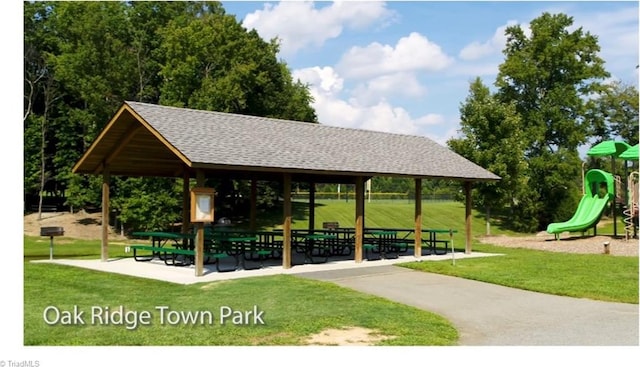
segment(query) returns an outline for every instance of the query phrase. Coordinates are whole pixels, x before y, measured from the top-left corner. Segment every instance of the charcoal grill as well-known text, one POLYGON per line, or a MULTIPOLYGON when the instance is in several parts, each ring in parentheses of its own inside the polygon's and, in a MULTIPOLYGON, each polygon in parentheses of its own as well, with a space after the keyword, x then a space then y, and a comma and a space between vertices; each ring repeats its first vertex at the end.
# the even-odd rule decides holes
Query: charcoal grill
POLYGON ((41 227, 40 230, 40 235, 50 237, 50 260, 54 259, 53 258, 53 249, 54 237, 57 236, 63 236, 64 234, 64 228, 62 227, 41 227))

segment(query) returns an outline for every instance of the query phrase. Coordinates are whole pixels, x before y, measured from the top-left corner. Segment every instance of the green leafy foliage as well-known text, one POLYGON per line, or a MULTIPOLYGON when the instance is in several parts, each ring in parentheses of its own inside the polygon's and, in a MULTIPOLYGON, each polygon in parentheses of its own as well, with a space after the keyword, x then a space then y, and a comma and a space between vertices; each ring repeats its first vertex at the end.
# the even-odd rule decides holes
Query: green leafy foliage
MULTIPOLYGON (((130 100, 315 122, 317 118, 311 105, 312 99, 307 86, 293 80, 288 67, 277 59, 278 45, 276 41, 264 42, 255 31, 245 30, 233 16, 227 15, 219 2, 24 2, 25 75, 24 146, 25 197, 38 197, 43 177, 63 190, 66 204, 76 209, 101 206, 101 178, 72 174, 72 168, 124 101, 130 100)), ((174 202, 183 198, 166 179, 132 179, 118 178, 111 181, 111 198, 115 204, 119 220, 127 225, 157 228, 180 217, 180 207, 174 202)), ((266 195, 258 199, 268 205, 276 199, 273 189, 265 189, 266 195)))
POLYGON ((592 129, 592 135, 596 138, 597 142, 608 140, 613 140, 620 139, 632 145, 636 144, 640 138, 638 137, 639 127, 638 119, 639 113, 639 97, 638 90, 633 86, 623 84, 619 82, 613 82, 605 86, 606 88, 597 99, 591 101, 592 112, 594 121, 592 129))
POLYGON ((278 45, 275 40, 268 43, 262 40, 255 30, 248 31, 239 24, 234 17, 220 11, 204 14, 186 23, 179 21, 172 21, 159 32, 162 38, 159 50, 166 62, 159 73, 163 78, 160 102, 169 105, 199 109, 292 119, 312 122, 316 122, 316 115, 309 106, 311 99, 307 87, 298 82, 293 82, 288 68, 277 60, 278 45))
POLYGON ((596 37, 580 28, 573 30, 573 19, 568 15, 544 13, 530 23, 530 36, 519 25, 506 28, 507 43, 504 50, 505 60, 500 66, 496 82, 497 92, 493 95, 477 79, 471 86, 470 95, 461 108, 461 137, 448 142, 452 149, 502 177, 502 182, 478 185, 478 200, 485 205, 496 204, 510 211, 513 228, 524 231, 542 230, 551 222, 567 220, 573 213, 580 196, 581 161, 577 150, 579 146, 586 143, 597 125, 594 97, 608 90, 601 81, 609 76, 598 53, 600 49, 596 37))
MULTIPOLYGON (((515 104, 501 103, 492 95, 487 87, 478 78, 470 85, 470 95, 460 109, 463 138, 449 140, 448 145, 454 151, 466 157, 475 163, 499 175, 502 179, 498 182, 480 183, 475 184, 474 203, 481 207, 493 208, 511 207, 514 213, 529 194, 527 188, 529 179, 523 174, 528 167, 527 163, 524 158, 524 152, 526 148, 522 122, 515 110, 515 104)), ((520 218, 514 217, 514 227, 520 229, 527 229, 525 225, 518 225, 520 218)))
POLYGON ((118 212, 119 219, 129 227, 141 230, 162 230, 168 228, 170 224, 181 221, 182 195, 182 186, 171 179, 147 178, 130 178, 126 179, 116 178, 115 183, 114 198, 112 202, 112 208, 118 212))

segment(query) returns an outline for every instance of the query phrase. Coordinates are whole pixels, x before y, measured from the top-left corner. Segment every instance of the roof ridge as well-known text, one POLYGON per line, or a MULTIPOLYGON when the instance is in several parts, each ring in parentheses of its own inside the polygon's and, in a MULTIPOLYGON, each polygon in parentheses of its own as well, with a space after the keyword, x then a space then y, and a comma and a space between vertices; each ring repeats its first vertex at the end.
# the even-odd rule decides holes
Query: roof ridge
POLYGON ((282 118, 269 117, 226 112, 206 110, 201 110, 188 107, 180 107, 133 101, 125 101, 125 103, 129 104, 133 103, 143 105, 159 108, 165 108, 181 110, 187 110, 199 113, 233 116, 261 120, 265 119, 273 122, 286 123, 311 124, 319 127, 333 129, 340 129, 348 131, 364 132, 368 133, 399 136, 402 137, 406 137, 427 139, 442 147, 446 148, 429 137, 422 135, 415 135, 374 130, 350 127, 346 127, 324 124, 321 122, 315 123, 306 121, 290 120, 282 118))

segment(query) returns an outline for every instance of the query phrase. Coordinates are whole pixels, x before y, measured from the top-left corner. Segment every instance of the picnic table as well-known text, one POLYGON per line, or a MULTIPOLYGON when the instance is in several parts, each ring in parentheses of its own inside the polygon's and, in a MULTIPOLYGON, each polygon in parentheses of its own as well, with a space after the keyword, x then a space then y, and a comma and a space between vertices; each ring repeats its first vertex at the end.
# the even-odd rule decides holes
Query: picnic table
MULTIPOLYGON (((430 234, 426 242, 428 247, 432 254, 441 255, 446 254, 450 245, 453 246, 453 233, 457 233, 457 230, 449 229, 423 229, 422 232, 430 234), (439 254, 437 250, 437 246, 439 243, 444 244, 444 251, 439 254), (450 238, 446 239, 439 239, 437 238, 439 234, 448 234, 450 238)), ((423 238, 422 240, 423 244, 425 241, 423 238)))
POLYGON ((336 240, 337 238, 336 234, 322 233, 311 233, 307 232, 295 231, 291 234, 296 240, 296 248, 301 249, 305 257, 305 263, 320 263, 327 262, 328 258, 331 254, 331 244, 326 242, 328 240, 336 240), (324 259, 320 261, 314 261, 314 250, 316 250, 319 257, 324 259), (298 241, 299 238, 302 241, 298 241))
MULTIPOLYGON (((234 260, 234 264, 232 268, 227 270, 218 270, 221 271, 229 271, 236 270, 240 267, 245 268, 244 255, 248 244, 255 243, 259 237, 228 232, 214 232, 212 233, 205 234, 206 245, 205 246, 205 252, 213 254, 225 254, 232 257, 234 260)), ((217 259, 219 266, 221 258, 217 259)))
POLYGON ((397 236, 397 230, 391 229, 366 229, 364 233, 368 238, 363 246, 365 251, 365 257, 369 260, 376 260, 384 258, 387 258, 387 255, 396 252, 395 259, 399 256, 395 250, 397 245, 395 241, 397 236), (379 254, 377 258, 370 258, 369 253, 375 253, 379 254))
MULTIPOLYGON (((421 246, 429 250, 429 254, 434 254, 439 255, 446 254, 453 241, 453 233, 457 233, 459 231, 452 229, 447 229, 427 228, 421 230, 421 246), (444 251, 438 251, 438 245, 444 245, 444 251), (449 234, 448 238, 443 238, 443 235, 449 234)), ((396 232, 397 234, 393 241, 389 241, 387 248, 394 252, 407 252, 414 240, 415 239, 409 237, 415 233, 415 229, 405 228, 367 228, 364 233, 396 232)))
POLYGON ((171 232, 153 231, 138 231, 131 234, 136 237, 145 237, 151 239, 151 246, 139 244, 130 245, 129 248, 133 250, 133 256, 135 261, 150 261, 154 258, 157 257, 168 265, 184 266, 193 263, 193 242, 194 236, 191 234, 187 234, 171 232), (152 252, 150 256, 137 256, 140 250, 148 251, 152 252), (166 246, 167 243, 171 243, 171 246, 166 246))
POLYGON ((174 247, 181 248, 186 248, 188 247, 193 248, 193 241, 196 235, 188 233, 165 232, 159 231, 141 231, 137 232, 133 232, 131 236, 140 237, 145 237, 150 238, 152 242, 152 246, 157 247, 164 247, 168 242, 172 241, 174 247))

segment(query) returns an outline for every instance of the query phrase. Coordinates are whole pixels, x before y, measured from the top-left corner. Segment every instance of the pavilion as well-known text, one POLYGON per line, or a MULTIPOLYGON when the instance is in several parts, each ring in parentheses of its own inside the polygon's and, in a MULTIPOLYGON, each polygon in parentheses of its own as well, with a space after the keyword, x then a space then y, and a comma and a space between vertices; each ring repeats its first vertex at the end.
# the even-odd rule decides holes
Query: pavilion
MULTIPOLYGON (((355 185, 355 263, 363 261, 364 211, 364 182, 374 176, 388 176, 410 178, 415 180, 415 232, 420 233, 422 229, 421 187, 423 179, 446 179, 463 181, 466 195, 465 252, 471 253, 471 182, 500 180, 499 177, 426 137, 404 135, 336 127, 318 124, 244 115, 180 108, 125 101, 73 168, 73 173, 102 175, 102 218, 108 218, 110 176, 183 177, 183 234, 189 229, 189 180, 195 176, 197 187, 204 187, 205 177, 222 177, 251 180, 251 227, 255 226, 257 180, 283 181, 283 269, 291 268, 291 182, 306 182, 310 184, 310 228, 314 226, 314 188, 316 183, 342 183, 355 185)), ((108 220, 102 220, 102 261, 108 261, 108 220)), ((196 277, 203 273, 203 250, 199 244, 195 252, 196 277)), ((420 257, 420 236, 416 236, 414 255, 420 257)))

